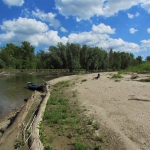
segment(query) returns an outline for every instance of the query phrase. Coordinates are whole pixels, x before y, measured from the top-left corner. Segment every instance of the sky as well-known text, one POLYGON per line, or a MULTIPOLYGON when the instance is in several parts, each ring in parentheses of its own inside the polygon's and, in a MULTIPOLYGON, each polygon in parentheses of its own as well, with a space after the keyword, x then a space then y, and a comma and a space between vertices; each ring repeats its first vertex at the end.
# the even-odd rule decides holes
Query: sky
POLYGON ((143 60, 148 56, 150 56, 150 0, 0 0, 0 47, 6 46, 6 44, 11 43, 20 46, 23 41, 27 41, 35 47, 35 53, 41 50, 47 51, 50 46, 57 46, 58 42, 62 42, 63 44, 70 43, 77 43, 81 45, 81 46, 85 44, 91 47, 97 46, 106 50, 108 50, 111 48, 115 51, 133 53, 135 57, 142 56, 143 60))

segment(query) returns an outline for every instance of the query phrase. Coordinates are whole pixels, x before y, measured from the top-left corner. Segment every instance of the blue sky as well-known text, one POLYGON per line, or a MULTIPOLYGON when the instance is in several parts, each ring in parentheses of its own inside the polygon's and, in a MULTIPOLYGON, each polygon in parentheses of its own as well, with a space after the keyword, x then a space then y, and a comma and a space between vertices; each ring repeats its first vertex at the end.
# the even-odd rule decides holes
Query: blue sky
POLYGON ((67 43, 65 42, 74 43, 78 43, 81 45, 85 44, 92 47, 95 46, 101 47, 106 50, 113 48, 114 51, 121 51, 129 52, 133 53, 135 57, 140 56, 144 59, 148 56, 150 56, 150 0, 1 0, 0 3, 0 46, 6 46, 7 43, 12 43, 16 45, 21 45, 22 41, 27 41, 31 43, 35 48, 35 53, 39 50, 46 50, 52 45, 56 46, 58 42, 67 43))

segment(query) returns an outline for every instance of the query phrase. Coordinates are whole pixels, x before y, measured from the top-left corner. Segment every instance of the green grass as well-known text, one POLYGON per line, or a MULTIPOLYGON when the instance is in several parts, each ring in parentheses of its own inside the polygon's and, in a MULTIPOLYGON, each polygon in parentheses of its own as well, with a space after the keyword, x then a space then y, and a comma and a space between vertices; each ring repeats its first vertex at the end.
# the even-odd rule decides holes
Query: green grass
POLYGON ((139 81, 144 82, 150 82, 150 77, 144 79, 140 79, 139 81))
POLYGON ((89 148, 81 143, 80 142, 76 142, 75 145, 75 150, 89 150, 89 148))
POLYGON ((119 78, 123 78, 123 76, 122 75, 118 73, 119 74, 113 74, 111 78, 118 79, 119 78))
POLYGON ((124 70, 127 72, 131 72, 140 73, 150 73, 150 62, 143 62, 143 63, 137 66, 131 66, 124 70))
MULTIPOLYGON (((91 139, 95 139, 95 131, 99 129, 99 125, 97 122, 93 123, 93 119, 89 118, 85 118, 84 114, 81 113, 85 112, 81 106, 80 108, 76 100, 77 96, 72 96, 72 92, 68 92, 68 86, 72 85, 73 84, 68 81, 62 81, 64 82, 60 82, 53 86, 58 89, 57 90, 53 90, 49 99, 44 113, 42 124, 44 124, 50 127, 54 134, 55 134, 56 138, 60 136, 69 138, 70 140, 74 140, 73 145, 75 150, 90 150, 95 148, 95 146, 99 147, 98 145, 102 144, 102 139, 101 141, 97 140, 97 141, 91 139), (71 100, 68 98, 70 93, 70 98, 74 99, 75 100, 71 100), (61 95, 59 90, 63 91, 61 95), (69 135, 67 134, 70 133, 69 135)), ((46 140, 52 138, 51 135, 45 135, 49 137, 46 138, 41 125, 41 138, 43 142, 45 148, 48 147, 52 147, 53 145, 53 141, 49 142, 46 140)), ((73 91, 74 95, 76 92, 74 93, 73 91)))

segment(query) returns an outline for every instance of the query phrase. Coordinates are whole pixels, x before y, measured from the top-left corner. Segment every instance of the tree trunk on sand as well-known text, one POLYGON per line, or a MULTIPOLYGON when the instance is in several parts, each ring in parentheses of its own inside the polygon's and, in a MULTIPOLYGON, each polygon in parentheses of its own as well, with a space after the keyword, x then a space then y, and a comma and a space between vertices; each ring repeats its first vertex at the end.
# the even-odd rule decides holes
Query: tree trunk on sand
POLYGON ((0 139, 0 145, 3 144, 3 143, 8 136, 9 135, 17 128, 19 128, 22 124, 25 118, 33 103, 35 99, 34 94, 35 96, 36 90, 32 95, 30 99, 28 99, 28 100, 24 106, 22 108, 20 112, 15 119, 10 127, 5 131, 3 135, 0 139))
POLYGON ((30 150, 43 150, 44 148, 44 147, 39 138, 39 125, 42 120, 43 115, 46 107, 47 102, 50 96, 49 86, 47 83, 46 88, 46 94, 44 98, 38 111, 38 113, 36 117, 32 126, 32 131, 31 135, 29 139, 29 144, 30 150))

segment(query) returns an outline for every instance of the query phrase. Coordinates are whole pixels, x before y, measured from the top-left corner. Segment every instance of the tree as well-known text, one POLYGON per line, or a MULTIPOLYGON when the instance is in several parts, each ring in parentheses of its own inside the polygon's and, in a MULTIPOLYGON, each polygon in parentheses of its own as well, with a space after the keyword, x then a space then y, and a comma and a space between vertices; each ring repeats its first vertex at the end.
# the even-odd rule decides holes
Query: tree
POLYGON ((30 46, 30 43, 26 41, 23 41, 22 44, 21 49, 20 49, 22 53, 22 61, 23 59, 22 65, 22 69, 32 69, 36 68, 36 65, 34 52, 34 48, 31 44, 30 46))
POLYGON ((113 56, 113 52, 112 47, 109 51, 109 69, 112 69, 114 64, 113 65, 114 61, 113 56))
POLYGON ((114 62, 113 60, 113 67, 112 65, 113 70, 119 70, 121 67, 121 56, 119 52, 115 52, 114 50, 113 57, 114 62))
POLYGON ((51 62, 52 63, 54 68, 56 69, 57 67, 57 69, 62 68, 63 64, 63 63, 60 57, 60 53, 59 48, 58 48, 54 46, 50 46, 49 50, 50 54, 50 58, 51 62))
POLYGON ((147 56, 146 59, 146 61, 150 61, 150 56, 147 56))
POLYGON ((70 70, 71 73, 74 69, 78 69, 81 68, 80 61, 80 50, 81 48, 79 44, 67 43, 66 46, 66 52, 68 63, 67 65, 69 70, 70 70))
POLYGON ((143 57, 139 56, 135 59, 135 65, 138 65, 142 63, 142 58, 143 57))

